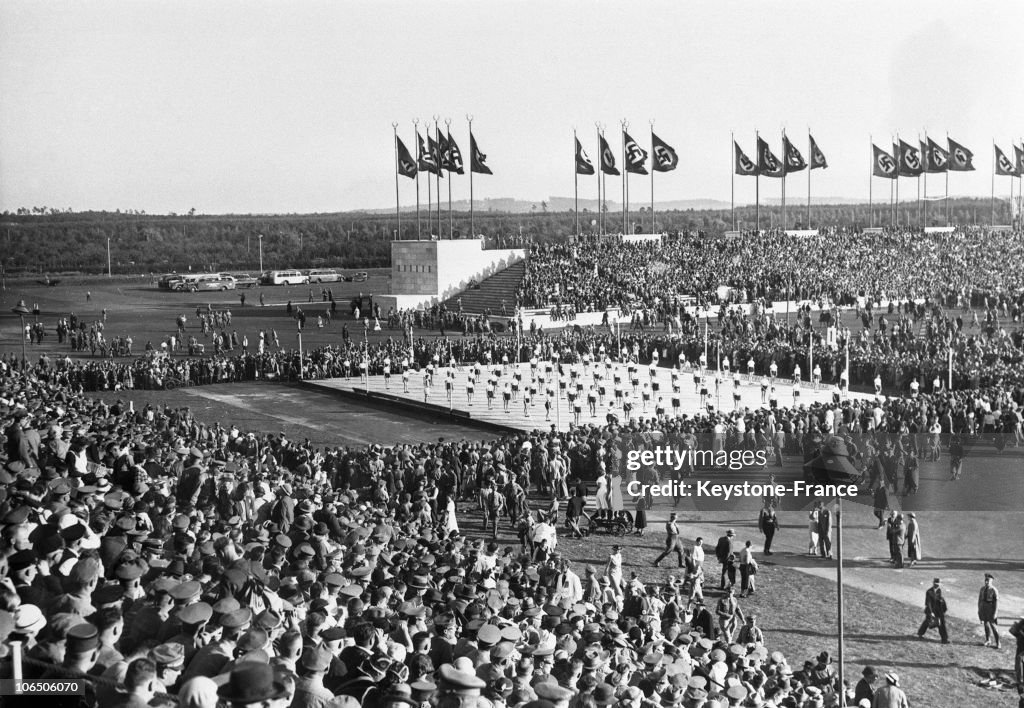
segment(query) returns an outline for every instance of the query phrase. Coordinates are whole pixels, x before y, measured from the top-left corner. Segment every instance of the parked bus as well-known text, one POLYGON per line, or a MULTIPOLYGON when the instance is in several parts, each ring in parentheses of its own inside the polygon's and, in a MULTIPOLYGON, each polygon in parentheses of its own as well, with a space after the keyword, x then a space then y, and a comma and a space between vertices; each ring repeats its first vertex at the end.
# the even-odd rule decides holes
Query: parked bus
POLYGON ((270 285, 278 285, 305 284, 309 282, 309 276, 304 274, 297 270, 280 270, 278 271, 270 271, 263 276, 263 283, 270 285))
POLYGON ((313 283, 337 282, 343 279, 341 275, 336 269, 312 269, 308 271, 308 282, 313 283))
POLYGON ((201 274, 187 275, 179 282, 175 282, 172 287, 174 290, 195 292, 198 291, 224 291, 237 288, 233 277, 225 273, 211 273, 209 274, 201 274))

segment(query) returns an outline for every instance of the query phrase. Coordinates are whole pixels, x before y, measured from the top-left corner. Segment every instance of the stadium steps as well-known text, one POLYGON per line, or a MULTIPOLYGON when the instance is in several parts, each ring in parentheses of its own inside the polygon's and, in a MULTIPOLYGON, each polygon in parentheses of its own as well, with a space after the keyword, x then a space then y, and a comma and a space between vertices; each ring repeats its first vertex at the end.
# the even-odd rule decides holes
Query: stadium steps
POLYGON ((516 300, 516 291, 523 278, 526 266, 522 260, 505 269, 492 275, 481 282, 478 288, 468 289, 448 299, 444 303, 449 310, 458 312, 458 299, 462 298, 462 312, 469 314, 483 314, 488 308, 493 315, 501 316, 501 304, 504 299, 509 316, 513 313, 516 300))

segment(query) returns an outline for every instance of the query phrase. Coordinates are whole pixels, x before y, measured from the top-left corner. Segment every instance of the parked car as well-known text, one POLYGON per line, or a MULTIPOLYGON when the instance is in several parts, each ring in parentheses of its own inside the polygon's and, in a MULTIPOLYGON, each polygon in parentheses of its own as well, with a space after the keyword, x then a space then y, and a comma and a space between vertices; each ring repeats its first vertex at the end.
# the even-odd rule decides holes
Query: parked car
POLYGON ((345 276, 344 280, 347 282, 364 282, 368 280, 368 273, 360 271, 362 272, 357 272, 348 276, 345 276))

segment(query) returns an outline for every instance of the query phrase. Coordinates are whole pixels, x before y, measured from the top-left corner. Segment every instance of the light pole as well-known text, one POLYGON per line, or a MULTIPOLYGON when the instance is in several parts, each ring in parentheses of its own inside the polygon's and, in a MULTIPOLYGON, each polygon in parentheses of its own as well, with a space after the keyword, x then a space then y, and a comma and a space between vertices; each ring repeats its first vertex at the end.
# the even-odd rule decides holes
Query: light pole
POLYGON ((110 245, 110 238, 108 235, 107 239, 107 249, 108 271, 108 278, 112 278, 112 265, 110 245))
POLYGON ((262 276, 263 270, 263 260, 262 241, 264 237, 262 233, 258 235, 259 249, 259 255, 260 273, 262 276))
POLYGON ((303 381, 303 358, 304 360, 302 342, 302 323, 301 319, 297 319, 297 334, 299 357, 298 380, 303 381))
POLYGON ((22 356, 22 367, 24 370, 27 360, 27 355, 25 341, 25 316, 31 312, 25 304, 24 300, 19 300, 18 304, 12 309, 13 313, 18 315, 20 319, 20 327, 19 336, 21 340, 22 356))

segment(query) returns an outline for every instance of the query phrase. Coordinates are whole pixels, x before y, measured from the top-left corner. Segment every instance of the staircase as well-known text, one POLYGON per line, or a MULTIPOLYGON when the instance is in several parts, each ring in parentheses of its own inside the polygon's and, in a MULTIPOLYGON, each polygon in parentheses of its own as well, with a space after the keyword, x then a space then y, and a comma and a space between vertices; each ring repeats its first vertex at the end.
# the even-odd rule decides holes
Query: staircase
POLYGON ((458 303, 460 296, 462 300, 462 312, 469 314, 482 314, 489 309, 492 315, 500 316, 503 299, 509 316, 513 315, 516 299, 516 291, 524 276, 525 270, 525 261, 520 261, 483 280, 477 288, 470 288, 446 300, 444 304, 451 311, 458 311, 459 307, 458 303))

